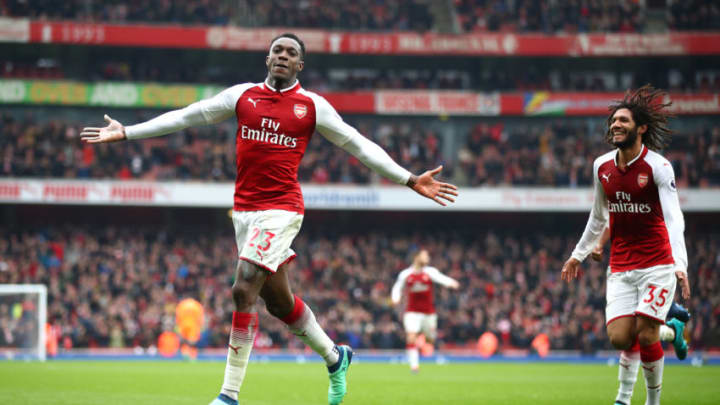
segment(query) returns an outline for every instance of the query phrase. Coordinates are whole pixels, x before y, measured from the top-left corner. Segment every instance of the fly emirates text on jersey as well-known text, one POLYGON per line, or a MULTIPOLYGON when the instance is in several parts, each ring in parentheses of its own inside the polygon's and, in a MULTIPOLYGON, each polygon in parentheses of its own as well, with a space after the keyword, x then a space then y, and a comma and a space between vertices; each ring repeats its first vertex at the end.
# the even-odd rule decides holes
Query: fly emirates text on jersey
POLYGON ((608 208, 609 212, 618 213, 637 213, 644 214, 651 213, 652 210, 650 204, 644 203, 635 203, 631 202, 631 194, 621 191, 617 191, 615 195, 618 202, 608 202, 608 208))
POLYGON ((241 138, 279 145, 291 148, 295 148, 297 145, 297 139, 292 137, 287 136, 283 133, 277 133, 281 123, 268 118, 262 118, 261 123, 261 129, 253 129, 243 124, 241 127, 241 138))

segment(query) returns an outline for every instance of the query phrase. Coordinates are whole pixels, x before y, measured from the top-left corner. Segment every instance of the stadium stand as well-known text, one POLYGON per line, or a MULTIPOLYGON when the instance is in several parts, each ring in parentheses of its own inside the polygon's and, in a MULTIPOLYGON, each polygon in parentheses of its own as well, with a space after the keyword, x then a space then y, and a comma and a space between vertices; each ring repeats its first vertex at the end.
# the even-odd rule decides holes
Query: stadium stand
MULTIPOLYGON (((390 288, 398 272, 408 264, 408 252, 420 245, 431 250, 433 264, 463 283, 461 291, 437 290, 441 348, 471 347, 484 330, 498 334, 502 348, 528 348, 533 337, 542 331, 550 336, 553 349, 577 350, 587 353, 609 348, 604 326, 604 267, 589 261, 578 285, 570 288, 558 279, 562 261, 575 243, 575 234, 558 229, 541 231, 504 229, 492 225, 476 229, 399 232, 391 225, 366 232, 316 224, 303 231, 293 247, 299 253, 291 272, 297 292, 315 307, 331 336, 359 348, 404 348, 404 341, 397 314, 389 305, 390 288)), ((183 297, 196 297, 205 305, 208 327, 201 340, 200 346, 223 346, 229 326, 226 314, 231 311, 230 276, 235 265, 235 248, 228 221, 225 227, 184 227, 175 225, 162 229, 121 225, 102 227, 68 224, 16 229, 0 229, 0 283, 45 283, 49 289, 49 315, 62 329, 61 344, 66 347, 149 347, 161 332, 174 328, 174 305, 183 297)), ((720 328, 716 315, 720 310, 714 292, 718 287, 720 236, 714 232, 689 233, 686 243, 694 249, 689 261, 693 272, 693 319, 690 332, 695 350, 717 345, 720 328)), ((299 342, 290 335, 283 324, 262 311, 259 346, 302 349, 299 342)), ((8 308, 0 308, 2 335, 22 333, 17 323, 9 322, 8 308)), ((689 218, 690 229, 696 229, 699 219, 689 218)))
MULTIPOLYGON (((563 33, 586 32, 617 32, 626 33, 641 32, 646 28, 648 15, 644 2, 626 0, 612 1, 555 2, 540 0, 511 1, 507 0, 453 0, 435 7, 428 0, 407 0, 383 1, 365 0, 349 2, 339 0, 327 1, 310 0, 304 1, 278 0, 269 1, 245 0, 234 2, 226 0, 196 0, 179 3, 165 0, 113 2, 76 0, 60 2, 48 0, 30 2, 17 0, 8 0, 0 3, 0 16, 91 22, 127 23, 146 22, 197 25, 233 25, 248 26, 337 29, 367 31, 409 30, 419 31, 442 30, 440 22, 447 13, 452 16, 460 32, 485 31, 563 33)), ((664 11, 667 28, 674 30, 715 30, 719 28, 720 7, 713 0, 694 0, 690 1, 668 1, 664 11)))
MULTIPOLYGON (((453 149, 449 160, 443 154, 445 138, 421 121, 396 122, 355 116, 348 118, 359 130, 384 147, 401 165, 417 172, 441 164, 447 167, 445 176, 461 186, 586 186, 591 184, 591 164, 598 152, 610 148, 603 140, 602 119, 597 119, 591 136, 587 136, 589 124, 579 121, 557 120, 544 122, 526 121, 521 125, 499 121, 474 123, 463 137, 465 141, 453 149)), ((83 123, 54 120, 41 123, 31 115, 8 114, 0 115, 0 130, 5 135, 0 142, 0 174, 13 177, 103 179, 185 180, 228 181, 234 180, 234 128, 230 122, 216 127, 189 129, 180 133, 143 142, 94 147, 74 142, 83 123)), ((698 126, 681 130, 665 153, 674 165, 679 187, 720 187, 720 124, 704 122, 698 126)), ((313 138, 300 167, 299 178, 302 182, 319 184, 336 183, 371 184, 383 181, 353 157, 337 151, 333 145, 318 135, 313 138)))

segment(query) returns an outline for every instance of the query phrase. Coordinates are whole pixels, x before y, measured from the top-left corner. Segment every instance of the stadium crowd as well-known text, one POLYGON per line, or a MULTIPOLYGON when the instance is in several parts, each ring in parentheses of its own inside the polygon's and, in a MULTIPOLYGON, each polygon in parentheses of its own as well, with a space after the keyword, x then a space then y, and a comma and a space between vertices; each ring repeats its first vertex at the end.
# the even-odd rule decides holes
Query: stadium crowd
MULTIPOLYGON (((474 186, 488 185, 545 186, 587 186, 592 184, 592 163, 597 156, 610 148, 603 138, 604 126, 600 123, 594 128, 563 120, 558 120, 546 125, 530 124, 506 130, 502 122, 492 125, 481 123, 472 128, 463 147, 459 150, 453 179, 459 184, 474 186)), ((663 152, 673 165, 679 187, 720 187, 720 126, 705 126, 676 134, 667 150, 663 152)))
MULTIPOLYGON (((130 23, 143 22, 179 24, 226 25, 355 30, 369 31, 412 30, 422 32, 437 30, 436 13, 428 0, 398 0, 390 1, 362 0, 349 2, 340 0, 323 1, 317 0, 274 0, 270 1, 250 0, 233 1, 225 0, 194 0, 175 2, 167 0, 123 1, 69 0, 61 2, 49 0, 0 0, 0 16, 92 22, 130 23)), ((541 0, 452 0, 447 4, 461 32, 491 31, 560 33, 569 32, 642 32, 646 24, 646 10, 643 2, 627 0, 616 1, 598 0, 552 1, 541 0)), ((713 0, 667 1, 665 22, 670 30, 718 30, 719 26, 720 7, 713 0)))
POLYGON ((308 0, 304 1, 278 0, 265 1, 253 0, 230 1, 226 0, 195 0, 176 2, 165 0, 123 1, 72 0, 60 2, 48 0, 30 2, 21 0, 6 0, 0 3, 0 16, 27 17, 58 20, 62 19, 89 22, 130 23, 142 22, 205 25, 221 25, 236 24, 247 26, 357 30, 405 30, 428 31, 433 27, 433 18, 426 1, 412 0, 379 1, 371 0, 359 0, 351 2, 340 0, 308 0))
POLYGON ((673 30, 686 31, 707 31, 711 30, 716 31, 720 29, 720 4, 712 0, 676 0, 669 1, 670 5, 667 14, 667 23, 669 28, 673 30))
POLYGON ((645 21, 645 9, 636 1, 554 1, 532 0, 517 1, 511 0, 455 0, 459 26, 466 32, 486 31, 539 32, 550 33, 569 32, 642 32, 645 21))
MULTIPOLYGON (((408 265, 411 250, 420 245, 432 251, 432 264, 462 283, 459 292, 438 288, 436 294, 439 319, 439 346, 446 348, 473 348, 481 334, 489 330, 497 335, 501 349, 527 349, 537 333, 548 334, 553 349, 577 350, 588 353, 611 347, 605 334, 604 311, 605 271, 601 265, 587 260, 583 277, 571 287, 559 280, 559 270, 581 231, 567 232, 558 229, 533 232, 509 231, 501 228, 463 231, 445 229, 399 232, 389 225, 368 232, 340 231, 334 226, 303 231, 292 247, 299 253, 290 271, 295 292, 310 304, 331 337, 357 348, 398 349, 404 347, 400 308, 390 306, 390 289, 399 271, 408 265)), ((49 287, 49 320, 61 329, 61 347, 151 347, 161 332, 174 329, 174 307, 181 298, 194 297, 204 305, 207 329, 202 336, 199 347, 222 347, 226 343, 232 306, 230 294, 236 254, 229 224, 227 229, 163 229, 125 226, 97 227, 68 226, 31 230, 0 229, 0 283, 44 283, 49 287)), ((720 302, 716 293, 720 271, 720 234, 694 233, 687 235, 693 298, 688 304, 693 316, 690 329, 694 349, 708 348, 720 342, 720 302)), ((262 309, 257 346, 303 349, 302 343, 291 336, 283 323, 274 319, 262 309)), ((7 337, 20 332, 12 329, 12 314, 0 305, 0 328, 7 337)))
MULTIPOLYGON (((603 151, 609 149, 602 136, 601 119, 593 129, 581 121, 560 120, 539 124, 535 121, 506 128, 504 121, 476 123, 452 153, 452 159, 445 158, 446 138, 422 121, 413 120, 402 123, 366 118, 353 117, 348 121, 384 148, 398 163, 416 173, 441 164, 445 165, 444 176, 460 186, 586 186, 591 184, 592 161, 603 151)), ((230 120, 216 127, 193 128, 169 136, 118 144, 89 146, 79 142, 78 133, 83 124, 55 120, 40 124, 32 116, 18 117, 8 114, 0 116, 0 176, 65 178, 232 181, 235 175, 235 129, 230 120)), ((664 154, 673 162, 679 187, 720 187, 720 125, 706 125, 677 134, 664 154)), ((312 140, 297 174, 301 182, 318 184, 333 183, 371 184, 383 181, 353 157, 342 152, 318 134, 312 140)))

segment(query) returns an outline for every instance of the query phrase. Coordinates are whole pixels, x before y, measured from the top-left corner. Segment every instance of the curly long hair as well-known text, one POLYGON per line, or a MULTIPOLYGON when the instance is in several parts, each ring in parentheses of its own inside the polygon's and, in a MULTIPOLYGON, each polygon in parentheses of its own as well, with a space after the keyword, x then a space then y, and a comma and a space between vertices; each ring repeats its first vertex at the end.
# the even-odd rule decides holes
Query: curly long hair
POLYGON ((610 128, 614 114, 620 109, 626 108, 630 111, 638 129, 641 125, 647 125, 647 131, 642 134, 642 141, 645 146, 654 151, 659 151, 668 146, 672 132, 668 126, 668 118, 674 116, 666 109, 673 103, 670 101, 664 102, 668 93, 647 84, 633 91, 629 90, 625 93, 624 99, 613 104, 609 108, 610 114, 607 120, 607 125, 608 129, 605 136, 606 141, 612 145, 612 135, 610 128))

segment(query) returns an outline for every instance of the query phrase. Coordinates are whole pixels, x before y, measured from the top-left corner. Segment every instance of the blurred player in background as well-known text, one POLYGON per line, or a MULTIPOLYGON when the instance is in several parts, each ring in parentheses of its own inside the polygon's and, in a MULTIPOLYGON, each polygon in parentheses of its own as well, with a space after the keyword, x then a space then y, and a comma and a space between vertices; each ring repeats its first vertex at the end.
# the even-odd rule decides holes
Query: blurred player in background
POLYGON ((432 177, 440 172, 440 167, 417 176, 400 167, 385 151, 342 120, 335 110, 324 98, 301 87, 296 75, 304 68, 305 45, 296 35, 287 33, 272 39, 266 61, 268 74, 264 82, 239 84, 225 90, 214 97, 194 103, 185 108, 169 112, 143 123, 127 127, 105 115, 108 126, 101 128, 85 128, 80 135, 86 143, 100 143, 139 139, 163 135, 192 126, 216 123, 235 116, 238 122, 236 141, 236 163, 237 169, 233 216, 239 259, 232 293, 235 306, 224 381, 219 397, 212 401, 213 405, 236 404, 258 325, 258 318, 255 306, 258 296, 262 297, 269 313, 285 322, 291 331, 325 360, 329 374, 328 404, 339 404, 346 394, 346 374, 352 358, 351 347, 337 346, 322 329, 310 308, 298 297, 292 294, 287 275, 288 264, 296 256, 290 246, 301 227, 305 206, 296 173, 311 137, 316 130, 331 142, 349 152, 370 168, 393 182, 406 185, 419 194, 445 206, 444 200, 452 202, 457 194, 455 186, 437 181, 432 177))
POLYGON ((181 352, 191 359, 197 359, 197 350, 196 345, 200 338, 204 323, 204 309, 201 303, 192 298, 185 298, 176 305, 176 328, 183 341, 181 352))
POLYGON ((437 316, 435 312, 433 292, 433 282, 437 283, 452 289, 459 289, 458 281, 441 273, 437 268, 428 265, 430 257, 427 249, 421 249, 414 255, 412 265, 399 273, 397 280, 392 287, 391 298, 393 305, 398 305, 401 301, 403 291, 407 289, 407 299, 403 319, 403 323, 406 334, 406 348, 408 360, 411 371, 415 373, 419 371, 419 357, 418 336, 423 333, 426 343, 433 344, 436 337, 437 321, 437 316))
MULTIPOLYGON (((687 357, 688 349, 688 345, 684 337, 685 326, 691 316, 689 312, 680 304, 673 302, 668 312, 665 325, 660 325, 659 331, 660 341, 672 342, 676 355, 679 360, 683 360, 687 357)), ((619 373, 618 377, 620 384, 616 404, 629 403, 629 399, 632 398, 632 394, 639 370, 640 360, 639 344, 636 342, 630 349, 622 351, 618 362, 619 366, 619 373), (628 401, 623 402, 624 398, 628 401)), ((601 237, 596 246, 591 253, 592 259, 599 262, 602 261, 604 246, 610 238, 610 229, 606 227, 601 237)))
MULTIPOLYGON (((665 109, 669 105, 662 102, 664 93, 648 85, 634 91, 628 91, 623 100, 611 106, 606 140, 617 148, 596 159, 593 166, 594 186, 594 202, 587 225, 581 238, 562 270, 561 278, 569 283, 578 276, 580 264, 595 248, 609 222, 611 246, 606 295, 606 311, 607 333, 613 346, 622 351, 620 363, 630 365, 637 357, 634 347, 639 344, 640 363, 643 367, 647 390, 646 405, 659 405, 664 361, 664 355, 660 340, 660 327, 664 322, 672 304, 678 281, 684 299, 690 299, 690 289, 687 277, 687 256, 684 238, 684 222, 676 189, 673 168, 667 160, 656 152, 667 145, 671 132, 667 125, 668 116, 665 109)), ((622 366, 620 370, 621 387, 615 403, 629 405, 632 386, 628 389, 623 385, 633 368, 622 366)))

